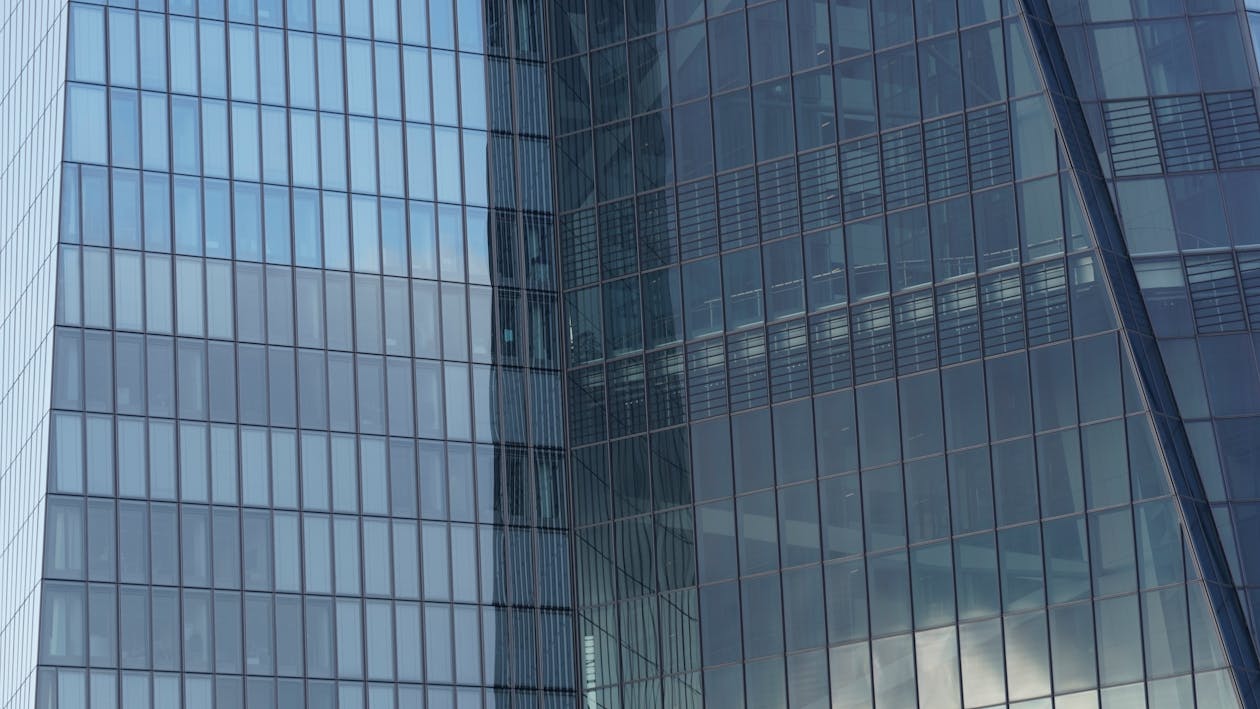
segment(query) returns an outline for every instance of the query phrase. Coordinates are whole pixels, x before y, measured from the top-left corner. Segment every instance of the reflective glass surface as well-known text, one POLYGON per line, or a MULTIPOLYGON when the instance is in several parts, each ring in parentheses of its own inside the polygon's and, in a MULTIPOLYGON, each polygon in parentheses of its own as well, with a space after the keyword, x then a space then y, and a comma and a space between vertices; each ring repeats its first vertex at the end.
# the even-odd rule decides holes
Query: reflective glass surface
POLYGON ((51 396, 39 706, 44 707, 548 707, 572 706, 575 672, 552 203, 549 189, 547 73, 537 6, 459 2, 144 0, 138 3, 69 3, 63 158, 51 396))
MULTIPOLYGON (((1232 548, 1206 514, 1194 464, 1177 453, 1184 440, 1210 444, 1213 429, 1181 424, 1165 375, 1206 413, 1212 400, 1243 418, 1257 399, 1235 373, 1255 369, 1249 336, 1237 335, 1210 354, 1182 346, 1179 357, 1216 357, 1207 386, 1182 384, 1187 369, 1150 351, 1151 331, 1133 282, 1168 283, 1181 264, 1147 275, 1143 242, 1224 247, 1232 242, 1224 182, 1245 179, 1251 154, 1223 118, 1259 127, 1240 25, 1233 7, 1148 7, 1086 2, 789 2, 655 4, 599 2, 563 3, 554 15, 557 201, 566 330, 569 452, 576 510, 575 568, 586 706, 901 707, 1251 705, 1227 666, 1247 678, 1255 668, 1250 648, 1227 655, 1219 637, 1249 639, 1222 554, 1232 548), (1098 126, 1131 143, 1097 169, 1098 126), (1182 178, 1156 179, 1162 159, 1182 178), (1098 188, 1115 176, 1116 205, 1098 188), (1188 135, 1195 106, 1202 138, 1188 135)), ((1146 300, 1157 335, 1165 321, 1183 328, 1191 310, 1170 298, 1167 316, 1146 300)), ((1224 303, 1203 297, 1203 317, 1231 318, 1224 303)), ((1245 328, 1241 301, 1227 329, 1245 328)))
POLYGON ((751 708, 908 707, 1105 709, 1256 706, 1260 561, 1248 541, 1260 527, 1260 342, 1259 125, 1255 92, 1259 5, 1208 0, 513 0, 76 0, 35 6, 26 0, 0 19, 0 157, 0 491, 0 657, 0 704, 44 709, 751 708))
POLYGON ((53 345, 51 304, 55 293, 59 179, 62 130, 61 109, 66 50, 66 3, 21 0, 7 3, 0 24, 0 95, 0 224, 0 500, 0 653, 0 706, 31 706, 35 703, 40 621, 42 542, 45 519, 44 499, 49 429, 49 380, 53 345))

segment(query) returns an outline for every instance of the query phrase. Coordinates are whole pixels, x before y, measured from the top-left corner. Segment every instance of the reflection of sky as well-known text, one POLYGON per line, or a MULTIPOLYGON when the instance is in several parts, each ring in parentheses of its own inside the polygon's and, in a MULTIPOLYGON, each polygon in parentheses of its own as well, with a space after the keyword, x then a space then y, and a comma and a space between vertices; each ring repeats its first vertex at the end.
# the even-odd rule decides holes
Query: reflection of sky
POLYGON ((960 684, 958 665, 958 651, 956 641, 956 628, 951 626, 920 632, 915 636, 916 652, 918 660, 917 670, 920 690, 924 699, 933 705, 946 709, 951 706, 957 706, 957 702, 950 703, 949 698, 959 696, 960 684))
POLYGON ((969 706, 1001 702, 1005 699, 1003 654, 1000 619, 993 619, 977 623, 963 624, 960 629, 961 665, 964 678, 964 698, 969 706))
POLYGON ((47 456, 51 337, 56 233, 54 225, 59 206, 57 145, 61 144, 61 112, 51 107, 61 84, 65 12, 55 3, 12 3, 10 21, 0 24, 0 45, 9 49, 0 55, 0 71, 7 98, 0 103, 0 165, 0 201, 0 294, 0 490, 0 550, 0 568, 7 569, 0 584, 0 654, 6 671, 0 672, 0 697, 16 697, 22 681, 33 681, 36 652, 31 632, 37 627, 40 596, 36 583, 41 565, 43 517, 41 510, 47 456))

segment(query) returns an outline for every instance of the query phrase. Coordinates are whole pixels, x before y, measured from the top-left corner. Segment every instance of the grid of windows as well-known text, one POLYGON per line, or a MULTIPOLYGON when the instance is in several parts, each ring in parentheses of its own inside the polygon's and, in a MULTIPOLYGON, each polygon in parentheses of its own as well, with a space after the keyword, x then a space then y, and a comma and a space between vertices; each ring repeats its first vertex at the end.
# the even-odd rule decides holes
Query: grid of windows
POLYGON ((346 1, 142 2, 136 7, 70 3, 50 448, 38 707, 58 707, 280 707, 562 707, 572 702, 574 662, 559 366, 549 192, 533 189, 549 179, 542 42, 528 3, 346 1))
MULTIPOLYGON (((1183 553, 1180 514, 1148 410, 1097 251, 1015 3, 825 3, 677 4, 564 3, 554 18, 559 227, 568 359, 569 416, 583 688, 588 706, 991 706, 1061 706, 1228 705, 1236 701, 1205 587, 1192 551, 1183 553)), ((1163 155, 1182 160, 1187 151, 1166 141, 1163 155)))
POLYGON ((66 15, 65 3, 20 0, 6 3, 0 15, 0 149, 0 580, 0 707, 30 707, 35 700, 40 600, 40 585, 48 429, 48 383, 52 349, 52 304, 55 285, 56 219, 59 195, 57 187, 61 138, 66 15))
POLYGON ((1241 676, 1253 670, 1260 567, 1245 543, 1258 518, 1254 430, 1260 419, 1260 268, 1253 231, 1260 141, 1247 13, 1228 0, 1115 2, 1100 0, 670 0, 427 0, 78 0, 49 8, 18 1, 0 26, 0 116, 18 129, 0 137, 0 274, 0 350, 0 460, 0 571, 0 650, 20 661, 0 671, 0 704, 48 709, 243 708, 700 707, 1230 707, 1255 702, 1241 676))
POLYGON ((1228 565, 1227 574, 1245 611, 1252 637, 1240 641, 1254 646, 1257 595, 1252 560, 1242 540, 1250 525, 1251 486, 1240 479, 1238 464, 1250 455, 1251 445, 1240 436, 1253 406, 1241 402, 1253 385, 1247 276, 1255 247, 1253 206, 1257 139, 1260 135, 1254 92, 1253 59, 1245 49, 1247 29, 1234 3, 1173 3, 1158 5, 1122 3, 1108 9, 1054 7, 1054 20, 1074 86, 1113 194, 1137 281, 1158 347, 1185 430, 1187 457, 1192 456, 1228 565), (1225 371, 1237 372, 1239 386, 1223 382, 1225 371), (1186 59, 1171 61, 1173 53, 1186 59))

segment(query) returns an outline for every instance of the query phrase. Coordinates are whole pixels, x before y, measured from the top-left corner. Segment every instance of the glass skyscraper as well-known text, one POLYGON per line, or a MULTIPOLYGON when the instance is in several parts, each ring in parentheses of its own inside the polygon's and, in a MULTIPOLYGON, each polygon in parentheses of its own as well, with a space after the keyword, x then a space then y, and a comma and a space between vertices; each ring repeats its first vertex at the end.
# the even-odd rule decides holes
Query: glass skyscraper
POLYGON ((49 98, 17 84, 5 107, 33 105, 56 126, 9 178, 8 204, 30 184, 49 184, 4 251, 8 313, 6 372, 15 373, 4 439, 19 443, 4 489, 24 493, 4 508, 12 613, 4 706, 165 708, 288 707, 572 707, 577 689, 563 446, 562 365, 550 181, 543 28, 529 3, 486 8, 479 2, 389 3, 146 0, 139 3, 25 3, 9 17, 10 36, 26 36, 37 9, 52 18, 43 53, 9 63, 23 80, 55 76, 49 98))
POLYGON ((907 709, 1203 709, 1260 707, 1260 74, 1260 4, 1230 0, 429 0, 8 0, 0 23, 0 709, 907 709))

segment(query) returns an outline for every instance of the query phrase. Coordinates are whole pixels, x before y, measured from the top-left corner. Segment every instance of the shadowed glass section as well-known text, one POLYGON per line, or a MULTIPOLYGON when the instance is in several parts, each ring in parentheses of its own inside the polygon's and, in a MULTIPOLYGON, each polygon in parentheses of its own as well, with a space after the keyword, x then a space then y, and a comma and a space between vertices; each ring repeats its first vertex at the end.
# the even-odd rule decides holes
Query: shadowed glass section
MULTIPOLYGON (((1188 21, 1198 59, 1197 74, 1184 65, 1172 73, 1156 42, 1178 41, 1190 48, 1181 18, 1138 25, 1145 44, 1142 59, 1125 70, 1137 78, 1120 94, 1105 88, 1120 67, 1104 61, 1092 66, 1068 48, 1081 32, 1096 34, 1116 30, 1092 24, 1098 18, 1059 7, 1032 5, 1045 53, 1066 98, 1056 103, 1064 123, 1088 124, 1101 164, 1088 152, 1077 153, 1100 194, 1103 176, 1110 182, 1117 201, 1094 201, 1106 214, 1109 248, 1118 253, 1107 268, 1124 301, 1140 291, 1150 321, 1130 324, 1154 409, 1165 414, 1160 439, 1183 501, 1186 519, 1206 533, 1198 536, 1205 572, 1223 586, 1216 594, 1216 614, 1249 703, 1255 679, 1254 625, 1246 619, 1252 604, 1246 557, 1238 545, 1237 508, 1251 495, 1236 474, 1230 483, 1227 460, 1236 459, 1245 446, 1237 439, 1248 405, 1240 403, 1253 382, 1246 310, 1247 217, 1235 186, 1246 182, 1255 165, 1245 145, 1256 119, 1251 75, 1238 44, 1240 28, 1231 8, 1190 8, 1188 21), (1219 386, 1229 371, 1230 395, 1219 386), (1108 101, 1121 95, 1135 97, 1125 101, 1108 101), (1209 134, 1212 149, 1204 151, 1209 134)), ((1188 11, 1177 3, 1160 13, 1172 15, 1188 11)))
POLYGON ((559 233, 568 359, 568 427, 575 508, 575 563, 586 706, 769 707, 1062 705, 1235 705, 1236 607, 1223 600, 1219 541, 1176 451, 1177 428, 1146 339, 1144 307, 1115 282, 1119 230, 1077 155, 1089 131, 1060 117, 1062 88, 1042 84, 1045 64, 1013 3, 840 4, 804 2, 657 9, 595 3, 555 5, 559 233), (618 142, 648 122, 666 142, 636 142, 630 166, 618 142), (605 60, 625 54, 631 78, 608 83, 605 60))

